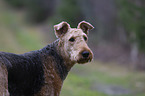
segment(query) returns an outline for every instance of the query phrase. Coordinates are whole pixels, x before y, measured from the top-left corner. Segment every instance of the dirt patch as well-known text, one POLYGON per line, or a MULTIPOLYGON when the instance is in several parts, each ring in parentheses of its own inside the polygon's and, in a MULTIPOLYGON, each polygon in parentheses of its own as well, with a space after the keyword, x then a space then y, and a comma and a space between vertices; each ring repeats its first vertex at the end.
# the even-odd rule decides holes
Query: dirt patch
POLYGON ((106 94, 110 96, 110 95, 112 96, 121 95, 125 95, 130 94, 133 92, 131 90, 118 85, 106 85, 102 84, 98 83, 100 84, 92 84, 91 88, 92 90, 101 92, 106 94))

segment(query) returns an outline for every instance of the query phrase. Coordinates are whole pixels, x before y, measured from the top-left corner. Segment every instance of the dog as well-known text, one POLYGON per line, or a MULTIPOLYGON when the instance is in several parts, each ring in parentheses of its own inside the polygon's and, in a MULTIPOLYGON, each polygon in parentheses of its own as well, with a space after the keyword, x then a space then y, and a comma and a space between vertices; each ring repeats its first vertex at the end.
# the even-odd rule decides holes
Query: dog
POLYGON ((67 75, 70 70, 76 63, 83 64, 91 61, 93 57, 93 53, 87 44, 88 38, 87 36, 90 30, 94 28, 91 24, 85 21, 80 22, 77 27, 78 28, 71 28, 69 24, 68 23, 64 21, 56 25, 54 25, 54 28, 55 34, 58 39, 52 43, 39 50, 33 51, 27 53, 21 54, 16 54, 4 52, 0 52, 0 96, 59 96, 63 83, 67 75))

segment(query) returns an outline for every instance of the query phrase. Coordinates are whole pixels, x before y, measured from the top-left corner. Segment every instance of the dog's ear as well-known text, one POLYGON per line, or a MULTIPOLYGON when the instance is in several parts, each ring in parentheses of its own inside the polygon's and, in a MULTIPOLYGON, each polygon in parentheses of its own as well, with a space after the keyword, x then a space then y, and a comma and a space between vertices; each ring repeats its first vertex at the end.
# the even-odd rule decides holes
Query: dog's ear
POLYGON ((59 38, 63 37, 65 33, 68 33, 66 32, 70 29, 70 25, 66 22, 62 21, 62 22, 56 25, 54 25, 55 34, 57 38, 59 38))
POLYGON ((78 28, 82 29, 84 33, 88 35, 89 31, 90 30, 94 28, 91 24, 85 21, 83 21, 79 23, 77 28, 78 28))

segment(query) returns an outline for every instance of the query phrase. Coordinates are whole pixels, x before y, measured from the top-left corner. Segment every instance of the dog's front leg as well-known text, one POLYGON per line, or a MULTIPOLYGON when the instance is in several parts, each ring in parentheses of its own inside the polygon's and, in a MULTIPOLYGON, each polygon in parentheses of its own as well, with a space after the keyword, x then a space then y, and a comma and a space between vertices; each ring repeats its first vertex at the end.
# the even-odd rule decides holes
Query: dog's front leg
POLYGON ((9 96, 8 87, 8 74, 6 66, 0 62, 0 96, 9 96))

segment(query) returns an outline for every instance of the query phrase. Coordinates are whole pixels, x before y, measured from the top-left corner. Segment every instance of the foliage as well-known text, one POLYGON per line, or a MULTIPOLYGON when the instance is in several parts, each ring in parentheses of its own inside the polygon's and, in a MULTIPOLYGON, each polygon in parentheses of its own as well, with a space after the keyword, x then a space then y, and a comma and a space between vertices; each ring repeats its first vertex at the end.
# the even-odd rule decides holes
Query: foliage
POLYGON ((78 0, 60 0, 62 1, 58 9, 58 12, 60 16, 60 19, 56 22, 61 21, 63 21, 61 20, 69 22, 72 27, 76 27, 78 23, 84 19, 84 15, 83 17, 80 7, 80 5, 78 5, 78 0))
POLYGON ((144 43, 145 39, 145 17, 144 19, 145 15, 145 11, 144 2, 141 0, 136 1, 141 3, 142 4, 138 4, 134 1, 133 3, 133 1, 125 0, 119 0, 120 6, 120 16, 121 20, 125 27, 127 31, 130 35, 133 34, 135 35, 135 38, 130 37, 130 39, 132 42, 136 42, 138 45, 138 46, 140 49, 145 51, 145 41, 144 43))
POLYGON ((23 7, 24 5, 24 1, 22 0, 4 0, 13 6, 17 8, 23 7))
POLYGON ((26 0, 25 3, 25 4, 28 9, 28 14, 29 12, 28 17, 28 21, 30 17, 30 20, 36 23, 41 23, 42 21, 46 21, 46 19, 52 15, 54 11, 55 7, 56 3, 55 5, 56 0, 26 0))
POLYGON ((30 21, 34 23, 40 23, 44 21, 53 14, 54 9, 56 4, 55 5, 56 0, 6 0, 9 4, 17 8, 21 8, 19 7, 27 9, 27 14, 28 12, 27 17, 28 21, 30 21))

